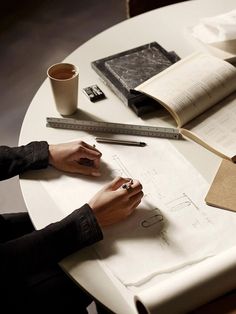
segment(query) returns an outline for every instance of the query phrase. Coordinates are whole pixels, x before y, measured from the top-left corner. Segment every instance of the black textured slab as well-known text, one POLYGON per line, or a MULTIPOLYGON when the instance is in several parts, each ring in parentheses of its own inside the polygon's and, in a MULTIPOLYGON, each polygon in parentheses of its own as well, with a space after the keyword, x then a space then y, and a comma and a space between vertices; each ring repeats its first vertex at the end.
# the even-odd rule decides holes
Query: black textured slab
POLYGON ((130 91, 151 77, 169 67, 172 63, 169 58, 168 53, 164 51, 158 47, 151 45, 147 45, 141 49, 137 49, 129 53, 122 55, 110 60, 106 61, 105 64, 106 68, 115 76, 128 91, 130 91))
POLYGON ((168 52, 156 42, 152 42, 135 48, 94 61, 91 64, 92 68, 96 71, 103 80, 106 85, 110 87, 113 91, 124 103, 132 108, 136 113, 139 116, 145 113, 153 111, 158 107, 158 103, 146 96, 133 90, 137 86, 151 77, 159 73, 180 59, 175 52, 168 52))

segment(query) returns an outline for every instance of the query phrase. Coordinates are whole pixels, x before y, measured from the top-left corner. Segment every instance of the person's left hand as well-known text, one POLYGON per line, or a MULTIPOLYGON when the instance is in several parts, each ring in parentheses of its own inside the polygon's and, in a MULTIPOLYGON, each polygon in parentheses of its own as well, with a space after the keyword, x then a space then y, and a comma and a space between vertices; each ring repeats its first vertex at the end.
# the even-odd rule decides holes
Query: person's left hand
POLYGON ((49 164, 59 170, 60 170, 72 173, 78 173, 86 175, 97 176, 101 175, 99 170, 100 164, 100 160, 102 155, 100 151, 99 151, 94 147, 82 141, 75 141, 66 143, 59 144, 49 145, 49 164))

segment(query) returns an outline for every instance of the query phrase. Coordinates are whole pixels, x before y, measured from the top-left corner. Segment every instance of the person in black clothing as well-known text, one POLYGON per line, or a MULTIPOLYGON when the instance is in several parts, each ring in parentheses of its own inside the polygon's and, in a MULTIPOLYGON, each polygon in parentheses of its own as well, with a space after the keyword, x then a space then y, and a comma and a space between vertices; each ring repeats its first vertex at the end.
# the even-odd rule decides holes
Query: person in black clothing
MULTIPOLYGON (((103 239, 102 228, 125 219, 132 213, 141 201, 143 195, 142 186, 139 181, 133 180, 129 189, 121 188, 123 184, 130 184, 130 179, 118 177, 106 185, 87 203, 60 221, 51 224, 40 230, 35 230, 27 213, 0 214, 0 289, 1 307, 6 309, 6 313, 73 313, 87 313, 86 307, 92 302, 92 298, 68 277, 58 266, 59 261, 76 251, 103 239)), ((51 166, 62 171, 94 176, 100 176, 100 167, 101 153, 94 147, 82 141, 76 141, 63 144, 49 145, 46 141, 35 142, 23 146, 17 147, 0 146, 0 180, 4 180, 29 170, 41 169, 51 166)))

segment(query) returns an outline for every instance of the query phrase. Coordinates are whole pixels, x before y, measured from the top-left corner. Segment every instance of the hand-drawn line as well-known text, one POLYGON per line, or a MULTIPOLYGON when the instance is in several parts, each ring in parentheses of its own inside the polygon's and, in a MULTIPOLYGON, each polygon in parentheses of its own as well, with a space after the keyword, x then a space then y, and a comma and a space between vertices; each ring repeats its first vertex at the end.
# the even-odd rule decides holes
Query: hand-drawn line
POLYGON ((129 178, 132 178, 132 175, 127 168, 123 163, 119 157, 120 156, 114 155, 112 157, 113 159, 117 164, 119 168, 120 169, 121 169, 125 176, 129 178))
POLYGON ((111 171, 113 176, 118 176, 122 177, 123 175, 123 171, 120 169, 114 169, 111 171))
POLYGON ((151 207, 149 200, 150 198, 153 201, 152 204, 156 204, 157 203, 162 199, 165 197, 158 191, 154 194, 155 193, 151 193, 149 192, 145 193, 143 198, 144 198, 146 203, 148 203, 151 207))
POLYGON ((160 223, 164 220, 164 216, 161 213, 159 209, 156 208, 152 211, 158 212, 154 214, 155 215, 150 216, 147 218, 141 221, 141 226, 144 228, 148 228, 158 223, 160 223))
POLYGON ((199 208, 187 194, 183 193, 183 195, 190 201, 188 202, 192 202, 191 203, 195 208, 198 212, 200 209, 199 208))
POLYGON ((177 210, 182 208, 182 209, 192 205, 195 209, 199 211, 199 208, 186 193, 182 193, 182 195, 178 197, 173 199, 173 200, 167 202, 166 205, 170 205, 171 206, 171 210, 177 210), (178 204, 173 204, 175 202, 178 204))
POLYGON ((162 247, 165 246, 170 246, 171 244, 171 242, 169 238, 168 239, 168 234, 167 230, 162 230, 160 233, 160 238, 162 241, 161 240, 160 244, 162 247))

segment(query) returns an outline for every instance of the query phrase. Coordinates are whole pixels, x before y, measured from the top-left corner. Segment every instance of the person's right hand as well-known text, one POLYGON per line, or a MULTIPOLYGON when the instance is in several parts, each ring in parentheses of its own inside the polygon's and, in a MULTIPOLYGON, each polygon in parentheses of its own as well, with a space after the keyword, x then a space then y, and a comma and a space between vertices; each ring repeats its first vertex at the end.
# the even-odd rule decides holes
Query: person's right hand
POLYGON ((140 203, 143 196, 142 186, 140 182, 135 179, 129 189, 122 188, 123 184, 130 182, 130 179, 118 177, 116 177, 113 181, 108 184, 97 193, 88 203, 92 209, 97 219, 100 226, 103 227, 116 223, 128 217, 135 209, 140 203))

